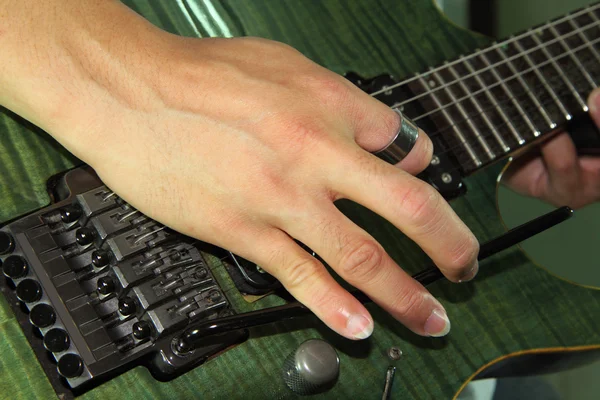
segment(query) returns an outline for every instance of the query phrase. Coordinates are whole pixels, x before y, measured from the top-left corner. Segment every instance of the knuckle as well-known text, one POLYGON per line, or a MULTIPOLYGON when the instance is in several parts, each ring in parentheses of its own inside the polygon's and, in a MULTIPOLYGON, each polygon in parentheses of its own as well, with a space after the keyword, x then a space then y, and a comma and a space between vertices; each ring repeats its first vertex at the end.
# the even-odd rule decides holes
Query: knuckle
POLYGON ((327 104, 336 104, 345 99, 349 96, 350 90, 339 77, 327 74, 310 78, 308 84, 311 89, 316 95, 320 99, 327 104))
POLYGON ((319 279, 324 272, 324 270, 316 259, 312 258, 304 258, 290 264, 282 269, 281 274, 286 287, 291 291, 305 287, 310 286, 311 282, 319 279))
POLYGON ((409 189, 403 189, 404 193, 400 196, 400 206, 404 211, 412 220, 417 227, 422 229, 429 227, 438 220, 439 209, 441 205, 441 196, 432 188, 425 184, 417 182, 409 189))
POLYGON ((324 126, 320 122, 303 115, 287 115, 278 122, 278 128, 286 134, 280 138, 286 142, 281 144, 293 153, 301 154, 306 150, 322 142, 326 137, 324 126))
POLYGON ((416 312, 423 304, 425 300, 425 296, 419 291, 415 289, 410 289, 404 288, 400 292, 391 303, 391 308, 393 313, 397 317, 402 318, 407 317, 416 312))
POLYGON ((259 179, 260 184, 254 189, 259 193, 261 193, 276 196, 275 198, 279 198, 284 197, 284 195, 288 190, 287 178, 285 173, 279 166, 270 164, 257 162, 253 171, 259 179))
POLYGON ((527 189, 527 194, 535 198, 541 198, 544 196, 546 189, 545 181, 541 179, 537 179, 533 181, 528 184, 527 189))
POLYGON ((378 275, 382 267, 385 256, 385 251, 380 245, 373 240, 369 239, 362 239, 356 243, 352 244, 350 250, 344 254, 340 263, 340 269, 345 278, 354 281, 359 281, 363 282, 371 280, 378 275))
POLYGON ((450 263, 449 267, 453 269, 463 269, 472 265, 475 261, 478 255, 479 251, 479 243, 473 235, 469 235, 467 239, 460 241, 458 246, 450 253, 450 263))
POLYGON ((574 177, 577 167, 577 160, 569 157, 559 158, 560 159, 553 160, 551 167, 554 171, 562 175, 566 175, 573 174, 574 177))

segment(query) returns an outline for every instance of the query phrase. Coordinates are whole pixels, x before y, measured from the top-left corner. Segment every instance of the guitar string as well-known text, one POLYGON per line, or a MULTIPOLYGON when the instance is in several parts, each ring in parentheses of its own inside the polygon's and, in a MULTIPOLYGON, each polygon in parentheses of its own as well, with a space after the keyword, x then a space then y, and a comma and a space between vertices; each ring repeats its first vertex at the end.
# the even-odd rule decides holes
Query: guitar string
MULTIPOLYGON (((434 72, 438 72, 444 68, 455 65, 465 60, 468 60, 477 56, 482 55, 493 50, 503 47, 529 36, 531 36, 532 31, 531 29, 517 36, 512 37, 499 43, 494 42, 494 45, 485 48, 467 56, 451 61, 432 69, 425 73, 421 73, 376 92, 372 93, 372 95, 378 95, 388 90, 392 90, 397 87, 410 83, 420 78, 424 75, 430 74, 434 72)), ((575 13, 568 15, 562 18, 537 28, 537 30, 553 27, 565 22, 574 20, 575 18, 585 14, 588 15, 599 8, 600 8, 600 3, 575 13)))
MULTIPOLYGON (((405 105, 422 97, 444 89, 499 65, 507 64, 513 60, 535 51, 550 44, 558 42, 573 35, 598 26, 598 23, 593 23, 579 28, 567 34, 558 37, 541 45, 537 46, 519 54, 506 59, 502 62, 497 63, 455 80, 448 82, 436 88, 436 90, 427 92, 419 96, 407 100, 397 106, 405 105)), ((467 57, 463 57, 453 62, 445 64, 435 69, 431 69, 426 73, 420 74, 410 79, 403 81, 371 94, 373 96, 384 93, 421 78, 426 77, 430 74, 477 56, 517 41, 531 34, 531 30, 518 36, 484 49, 484 51, 476 53, 467 57)), ((458 104, 503 83, 534 70, 534 67, 530 69, 506 79, 499 83, 481 90, 470 95, 457 100, 438 109, 415 118, 416 121, 438 112, 447 107, 458 104)), ((540 28, 541 29, 548 27, 557 25, 581 15, 592 12, 599 8, 600 4, 588 8, 577 13, 563 18, 540 28)), ((535 67, 536 68, 546 65, 561 58, 579 51, 583 47, 588 47, 598 41, 594 40, 587 44, 580 46, 574 50, 567 51, 563 54, 557 57, 552 57, 547 61, 535 67)), ((205 263, 212 273, 220 269, 226 269, 224 260, 231 259, 231 255, 227 255, 223 257, 215 257, 219 261, 220 265, 215 266, 205 263)), ((471 118, 467 118, 459 121, 451 125, 432 133, 431 137, 438 135, 458 124, 471 118)), ((520 96, 525 96, 531 90, 521 91, 519 96, 511 96, 506 101, 496 103, 499 104, 506 103, 520 96)), ((221 290, 225 294, 233 290, 239 291, 234 284, 226 290, 221 290)), ((447 153, 452 150, 461 147, 457 145, 438 155, 447 153)), ((553 103, 553 100, 546 100, 543 105, 553 103)), ((486 113, 476 113, 471 116, 475 117, 486 113)), ((536 109, 538 108, 525 105, 527 109, 536 109)), ((539 84, 536 88, 540 88, 544 85, 539 84)), ((453 171, 462 168, 454 168, 453 171)), ((493 110, 498 107, 492 106, 493 110)), ((564 89, 565 93, 570 91, 564 89)), ((580 81, 585 81, 585 79, 580 79, 580 81)), ((498 126, 507 125, 505 123, 498 126)))
MULTIPOLYGON (((236 268, 232 261, 233 261, 230 253, 222 257, 209 253, 214 258, 205 263, 212 274, 217 276, 215 279, 217 280, 222 293, 226 296, 232 292, 239 293, 243 299, 244 295, 240 291, 233 281, 228 279, 225 284, 219 277, 218 273, 222 271, 228 273, 226 264, 228 261, 233 264, 233 268, 236 268)), ((445 170, 445 172, 450 172, 461 168, 455 168, 451 170, 445 170)), ((577 84, 586 81, 582 77, 577 84)), ((525 107, 528 109, 537 109, 533 106, 525 107)), ((526 95, 525 93, 521 93, 517 96, 522 96, 526 95)), ((552 100, 545 100, 544 103, 548 103, 552 100)), ((563 89, 563 92, 567 93, 568 89, 563 89)), ((542 87, 541 83, 538 87, 542 87)), ((222 251, 226 251, 224 248, 222 251)))
MULTIPOLYGON (((219 257, 213 254, 212 255, 219 263, 218 265, 214 265, 214 259, 212 263, 208 263, 204 264, 209 268, 210 271, 214 273, 222 269, 226 270, 225 260, 231 260, 231 255, 228 254, 222 257, 219 257)), ((240 290, 234 285, 226 285, 229 286, 226 290, 223 285, 220 285, 224 294, 226 294, 233 290, 238 291, 240 290)), ((534 109, 536 107, 528 107, 534 109)), ((585 81, 582 78, 581 81, 585 81)), ((520 95, 524 95, 522 92, 520 95)), ((224 248, 223 251, 227 251, 224 248)))
MULTIPOLYGON (((549 45, 563 41, 564 43, 564 38, 569 37, 577 33, 584 33, 586 30, 598 27, 600 22, 595 22, 593 23, 574 31, 568 34, 549 41, 509 57, 503 57, 503 61, 488 65, 485 67, 456 79, 446 82, 432 90, 427 91, 419 95, 414 96, 398 104, 398 106, 403 106, 428 95, 432 95, 439 91, 444 90, 453 85, 457 85, 469 78, 475 77, 500 66, 509 65, 514 61, 531 53, 545 48, 549 45)), ((423 81, 427 79, 427 77, 436 72, 423 73, 418 79, 423 81)), ((444 67, 450 67, 447 63, 444 66, 440 67, 440 71, 444 69, 444 67)), ((458 59, 461 61, 467 60, 463 57, 458 59)), ((391 87, 384 91, 394 90, 391 87)), ((571 50, 564 53, 569 55, 571 50)), ((589 46, 589 44, 584 44, 585 46, 589 46)), ((480 56, 482 53, 478 53, 480 56)))
MULTIPOLYGON (((453 119, 451 124, 446 125, 438 130, 428 133, 431 138, 434 138, 461 124, 481 115, 491 116, 491 113, 497 113, 496 109, 503 105, 510 103, 514 100, 519 100, 520 98, 527 97, 530 93, 534 93, 535 89, 541 89, 545 87, 543 83, 533 84, 531 89, 524 90, 522 89, 515 91, 518 94, 503 97, 501 101, 496 99, 495 103, 480 112, 471 113, 467 118, 453 119)), ((584 89, 579 87, 579 83, 588 83, 586 79, 582 77, 577 79, 571 78, 570 82, 575 85, 576 92, 579 93, 584 89)), ((539 111, 538 107, 532 106, 527 103, 518 103, 523 107, 527 109, 526 111, 539 111)), ((448 149, 441 154, 460 148, 464 148, 460 145, 467 143, 454 138, 458 140, 458 144, 448 149)), ((461 102, 470 99, 477 95, 484 94, 487 89, 484 88, 476 93, 461 100, 461 102)), ((543 106, 558 104, 551 98, 543 100, 543 106)), ((493 136, 493 132, 489 134, 480 134, 473 132, 474 137, 487 138, 493 136)), ((573 95, 571 91, 566 88, 561 88, 557 94, 573 95)), ((556 76, 547 80, 548 83, 564 81, 560 76, 556 76)), ((566 72, 579 71, 577 67, 568 67, 562 70, 566 72)), ((588 61, 593 60, 582 58, 579 61, 586 65, 588 61)), ((460 102, 455 102, 447 105, 447 107, 453 106, 457 106, 460 102)), ((506 122, 501 124, 495 124, 496 127, 506 125, 506 122)), ((513 126, 522 121, 512 121, 513 126)), ((492 144, 500 144, 495 141, 492 144)))
MULTIPOLYGON (((232 261, 232 257, 229 253, 221 257, 215 254, 205 250, 202 250, 203 253, 211 254, 212 259, 207 261, 205 256, 203 256, 202 264, 208 268, 208 269, 215 277, 214 279, 223 295, 227 295, 233 292, 238 293, 243 299, 245 296, 235 284, 232 279, 227 279, 223 280, 219 274, 222 271, 228 274, 226 263, 229 261, 233 266, 233 268, 236 268, 232 261)), ((189 288, 182 292, 175 295, 176 297, 180 297, 194 290, 196 288, 189 288)), ((193 298, 188 300, 182 301, 182 305, 188 302, 193 302, 193 298)), ((208 292, 211 288, 209 287, 202 290, 208 292)), ((259 297, 270 294, 269 292, 262 295, 256 295, 259 297)), ((227 251, 225 249, 215 246, 222 251, 227 251)), ((94 279, 94 276, 82 280, 94 279)), ((252 305, 252 302, 247 302, 251 305, 252 305)), ((231 298, 227 300, 231 302, 231 298)), ((182 307, 181 303, 178 307, 182 307)), ((108 300, 108 298, 103 300, 108 300)), ((276 289, 271 290, 275 291, 276 289)))
MULTIPOLYGON (((531 36, 533 30, 529 30, 519 35, 515 36, 498 43, 494 43, 493 45, 469 55, 446 63, 430 70, 419 74, 373 93, 370 95, 375 96, 398 87, 406 85, 435 72, 439 72, 445 68, 455 65, 465 60, 469 60, 473 58, 503 47, 518 41, 526 37, 531 36)), ((600 3, 566 16, 537 28, 538 30, 557 26, 562 23, 583 15, 592 13, 600 8, 600 3)), ((587 28, 595 24, 595 23, 590 24, 578 27, 575 31, 560 36, 552 41, 559 41, 563 38, 571 35, 577 33, 582 30, 587 30, 587 28)))
MULTIPOLYGON (((485 101, 490 103, 489 107, 482 108, 482 112, 477 111, 468 114, 468 118, 452 119, 453 123, 447 125, 435 131, 428 133, 431 138, 436 138, 452 128, 482 115, 491 116, 498 108, 502 110, 502 105, 512 104, 513 100, 519 100, 523 98, 535 93, 537 89, 543 89, 545 85, 541 83, 530 85, 529 89, 512 90, 510 95, 504 94, 501 100, 497 100, 493 102, 485 101)), ((589 82, 584 77, 569 80, 577 93, 585 92, 589 92, 589 82), (581 85, 585 83, 585 87, 581 85)), ((539 108, 529 103, 518 103, 528 111, 539 111, 539 108)), ((574 96, 571 90, 566 87, 561 87, 556 94, 574 96)), ((557 105, 553 98, 545 98, 539 99, 542 105, 557 105)), ((547 80, 547 83, 562 82, 562 77, 556 76, 547 80)), ((520 115, 521 121, 512 121, 514 125, 524 122, 524 117, 520 115)), ((570 72, 576 70, 576 68, 567 68, 563 71, 570 72)), ((487 139, 490 135, 478 135, 487 139)), ((503 126, 507 124, 505 123, 495 126, 503 126)), ((585 63, 587 60, 580 60, 585 63)), ((478 94, 484 95, 483 92, 478 94)))
MULTIPOLYGON (((483 115, 489 116, 493 113, 498 113, 497 108, 502 109, 502 105, 512 103, 513 100, 518 100, 523 97, 527 97, 530 93, 534 93, 536 90, 544 87, 543 83, 531 84, 529 89, 523 91, 523 89, 512 91, 511 95, 504 95, 501 100, 496 99, 495 103, 490 103, 490 107, 485 107, 481 112, 477 111, 468 115, 468 118, 457 119, 453 119, 451 124, 446 125, 442 128, 429 134, 431 138, 436 137, 451 129, 459 124, 463 123, 475 117, 479 117, 483 115)), ((570 82, 575 85, 574 89, 579 93, 584 91, 588 91, 589 84, 585 78, 581 77, 576 79, 570 79, 570 82), (586 89, 579 85, 582 83, 586 84, 586 89)), ((465 148, 461 145, 465 143, 452 136, 457 140, 457 144, 447 149, 443 153, 435 153, 440 155, 456 149, 463 149, 465 148)), ((541 99, 542 106, 553 105, 557 105, 552 98, 541 99)), ((520 104, 525 107, 526 111, 539 111, 539 108, 528 103, 520 104)), ((572 91, 565 87, 562 87, 557 94, 573 96, 572 91)), ((509 121, 509 123, 515 127, 522 125, 525 121, 521 114, 518 121, 509 121)), ((473 136, 477 137, 488 138, 494 134, 493 132, 486 134, 480 134, 474 131, 473 136)), ((557 75, 547 80, 548 84, 557 81, 562 81, 563 79, 557 75)), ((583 64, 588 65, 588 61, 593 61, 593 58, 581 58, 580 60, 583 64)), ((565 72, 574 71, 578 69, 573 66, 564 69, 565 72)), ((505 122, 501 124, 494 124, 497 128, 508 124, 505 122)), ((494 141, 495 144, 500 144, 498 143, 494 141)))
MULTIPOLYGON (((486 165, 510 156, 511 154, 525 146, 530 143, 528 143, 520 147, 511 148, 511 151, 505 152, 499 154, 495 154, 494 158, 488 160, 484 162, 482 166, 477 168, 477 170, 486 165)), ((435 152, 434 155, 439 157, 446 154, 450 153, 454 155, 458 160, 463 153, 456 154, 451 152, 457 149, 464 151, 464 147, 460 146, 460 144, 457 144, 448 148, 443 151, 439 152, 435 152)), ((450 168, 446 168, 441 171, 441 173, 451 173, 457 171, 461 172, 465 170, 459 159, 458 163, 461 165, 450 168)), ((554 131, 562 129, 559 127, 551 131, 549 131, 535 138, 532 138, 532 141, 543 138, 547 134, 554 131)), ((507 123, 496 124, 497 127, 507 126, 507 123)), ((531 110, 537 110, 537 108, 533 106, 527 108, 531 110)), ((552 100, 547 100, 544 104, 549 104, 552 100)), ((494 134, 492 133, 484 135, 488 137, 494 134)))
MULTIPOLYGON (((212 263, 206 263, 206 264, 212 272, 218 271, 220 269, 226 269, 225 261, 232 258, 229 254, 222 257, 219 257, 213 254, 212 256, 221 264, 216 266, 212 263)), ((232 290, 239 290, 234 285, 223 291, 223 293, 227 293, 232 290)), ((585 79, 581 78, 577 83, 581 82, 585 82, 585 79)), ((563 89, 565 93, 569 91, 567 89, 563 89)), ((520 93, 519 96, 524 96, 524 93, 520 93)), ((531 106, 530 109, 535 109, 535 107, 531 106)), ((551 101, 549 100, 544 102, 547 103, 551 101)), ((538 87, 542 87, 541 83, 538 87)), ((156 232, 151 232, 154 233, 156 232)))
MULTIPOLYGON (((440 112, 449 107, 470 99, 477 95, 494 88, 499 87, 508 82, 518 78, 523 77, 527 74, 535 71, 542 67, 551 65, 555 62, 571 55, 576 56, 577 52, 585 50, 590 46, 600 42, 600 37, 587 43, 568 50, 561 54, 553 56, 545 61, 540 63, 533 67, 530 67, 516 74, 513 74, 492 85, 487 86, 460 98, 448 103, 441 107, 436 108, 414 118, 413 121, 418 122, 418 121, 435 113, 440 112)), ((425 95, 430 95, 434 92, 426 92, 425 95)), ((401 104, 395 104, 396 108, 401 104)))
MULTIPOLYGON (((535 70, 537 68, 529 68, 518 74, 514 74, 510 77, 504 79, 492 85, 477 91, 471 94, 444 105, 444 106, 429 112, 425 115, 421 115, 415 118, 415 122, 421 119, 425 116, 431 115, 446 108, 459 104, 464 101, 468 100, 492 88, 500 86, 511 80, 515 79, 535 70)), ((576 53, 583 50, 589 50, 589 47, 595 43, 600 39, 593 40, 595 41, 585 43, 574 49, 570 49, 557 56, 552 57, 536 67, 542 67, 550 64, 560 59, 571 55, 576 56, 576 53)), ((431 137, 435 137, 440 131, 444 131, 457 124, 453 124, 448 127, 431 133, 430 134, 431 137)), ((464 120, 459 120, 458 123, 462 122, 464 120)), ((385 91, 390 90, 389 87, 385 91)), ((425 93, 426 95, 430 93, 425 93)))
MULTIPOLYGON (((440 152, 434 152, 437 157, 450 153, 451 152, 458 160, 460 154, 452 153, 455 149, 456 150, 466 151, 460 140, 454 145, 452 145, 440 152)), ((508 151, 497 154, 493 158, 486 162, 492 162, 507 156, 523 146, 518 146, 508 151)), ((511 123, 518 131, 521 126, 526 126, 524 121, 516 123, 511 121, 494 124, 496 128, 501 128, 511 123)), ((523 91, 519 94, 511 97, 503 103, 510 103, 512 99, 516 99, 527 96, 527 93, 534 92, 529 90, 527 91, 523 91)), ((525 113, 532 111, 540 111, 535 105, 526 105, 524 108, 525 113)), ((547 98, 541 100, 541 105, 544 106, 555 103, 552 99, 547 98)), ((492 132, 485 134, 481 134, 473 133, 473 136, 478 136, 486 138, 493 137, 494 133, 492 132)), ((529 142, 542 137, 546 134, 560 128, 560 126, 548 131, 535 138, 530 138, 529 142)), ((455 168, 446 169, 442 172, 452 172, 458 170, 462 170, 464 166, 454 167, 455 168)), ((447 131, 460 123, 455 123, 440 130, 439 132, 447 131)), ((556 95, 570 94, 571 92, 567 89, 562 89, 556 95)), ((486 112, 480 113, 478 112, 471 114, 471 117, 478 117, 483 114, 490 115, 486 112)), ((578 83, 586 82, 585 79, 581 79, 580 82, 573 84, 578 85, 578 83)), ((496 107, 492 106, 486 110, 495 110, 496 107)), ((540 84, 538 88, 543 87, 540 84)), ((525 143, 524 146, 525 146, 530 143, 525 143)))
MULTIPOLYGON (((395 105, 398 107, 405 106, 426 96, 431 96, 442 90, 450 90, 452 85, 459 85, 470 78, 476 78, 487 72, 500 66, 508 66, 522 57, 539 50, 545 49, 547 45, 552 44, 552 41, 546 41, 544 45, 537 48, 533 48, 528 51, 521 52, 512 56, 503 58, 503 61, 488 65, 473 72, 456 79, 446 82, 432 90, 427 90, 427 86, 425 92, 407 99, 395 105)), ((595 43, 595 40, 584 43, 574 49, 569 49, 558 55, 554 55, 542 63, 529 68, 522 73, 527 73, 533 71, 537 68, 546 65, 563 57, 574 54, 578 51, 588 48, 595 43)), ((589 25, 586 29, 596 28, 600 26, 600 22, 589 25)), ((425 74, 420 79, 425 80, 429 74, 425 74)), ((386 92, 393 90, 389 87, 382 92, 386 92)), ((513 78, 519 76, 514 74, 513 78)), ((464 61, 464 58, 459 59, 464 61)))

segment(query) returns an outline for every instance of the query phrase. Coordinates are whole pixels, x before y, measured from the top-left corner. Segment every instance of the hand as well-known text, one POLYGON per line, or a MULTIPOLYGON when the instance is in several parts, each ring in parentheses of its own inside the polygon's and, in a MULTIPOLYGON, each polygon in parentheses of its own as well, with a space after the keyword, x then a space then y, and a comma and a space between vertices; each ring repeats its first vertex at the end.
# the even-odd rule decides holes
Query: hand
MULTIPOLYGON (((527 156, 516 160, 516 164, 503 175, 503 182, 518 193, 529 196, 539 198, 555 206, 569 206, 575 210, 600 200, 600 157, 585 156, 579 157, 571 137, 566 133, 560 133, 540 146, 540 155, 535 157, 527 156)), ((597 125, 600 126, 600 89, 596 89, 590 96, 588 101, 591 115, 597 125)))
POLYGON ((360 339, 370 336, 374 322, 365 307, 339 285, 321 264, 293 241, 297 238, 321 256, 342 278, 371 297, 377 303, 419 335, 442 336, 451 328, 442 305, 398 266, 369 234, 345 217, 332 203, 343 197, 357 202, 385 217, 418 243, 452 281, 471 279, 477 273, 478 243, 473 235, 436 191, 408 173, 416 174, 428 165, 433 149, 430 141, 423 132, 415 148, 397 167, 386 163, 369 153, 384 147, 398 129, 399 119, 395 113, 342 78, 313 63, 287 45, 260 39, 188 39, 162 33, 116 2, 103 2, 95 12, 82 13, 66 36, 56 50, 64 56, 61 65, 72 81, 65 82, 66 91, 48 89, 60 106, 50 110, 51 119, 36 112, 36 98, 16 104, 80 158, 91 164, 109 187, 144 213, 183 233, 230 250, 258 264, 278 278, 289 291, 335 331, 349 338, 360 339), (93 19, 81 21, 83 15, 94 15, 93 19))

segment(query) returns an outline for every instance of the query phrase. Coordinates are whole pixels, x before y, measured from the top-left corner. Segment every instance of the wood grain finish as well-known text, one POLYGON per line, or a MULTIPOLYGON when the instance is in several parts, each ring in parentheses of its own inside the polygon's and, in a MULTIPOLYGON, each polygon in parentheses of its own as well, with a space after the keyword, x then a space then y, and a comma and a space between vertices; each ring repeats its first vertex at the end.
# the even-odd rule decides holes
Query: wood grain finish
MULTIPOLYGON (((431 287, 431 292, 443 302, 453 323, 451 335, 443 339, 418 338, 375 306, 368 306, 376 321, 375 332, 368 341, 354 342, 340 338, 313 318, 253 330, 250 340, 169 383, 156 382, 145 368, 136 368, 83 395, 84 399, 139 398, 181 399, 201 398, 254 399, 295 397, 284 385, 280 375, 284 358, 303 341, 309 338, 322 337, 337 347, 341 360, 340 381, 323 397, 364 399, 380 397, 386 370, 391 362, 385 354, 390 346, 400 346, 405 356, 394 364, 398 367, 392 399, 451 399, 466 379, 481 367, 508 354, 546 348, 563 349, 571 347, 600 345, 600 291, 576 286, 556 278, 534 265, 516 248, 483 263, 479 277, 472 284, 458 285, 442 282, 431 287)), ((366 77, 388 72, 401 77, 485 45, 488 40, 450 25, 431 2, 420 0, 305 0, 301 1, 127 0, 127 4, 155 24, 171 32, 188 36, 231 36, 250 35, 276 39, 292 45, 315 61, 339 73, 354 71, 366 77)), ((73 166, 77 161, 46 135, 4 109, 0 114, 0 220, 5 221, 46 204, 45 182, 49 175, 73 166)), ((55 394, 4 299, 0 299, 0 396, 13 399, 53 398, 55 394)), ((467 179, 469 193, 451 204, 482 242, 505 231, 496 212, 495 189, 499 166, 487 169, 467 179)), ((339 207, 375 236, 404 268, 413 274, 427 264, 426 259, 416 246, 388 223, 360 206, 347 202, 339 207)), ((271 296, 251 304, 230 292, 236 308, 240 311, 277 304, 282 301, 271 296)), ((213 269, 223 272, 217 260, 213 260, 213 269)), ((229 285, 224 274, 219 274, 225 285, 229 285)))

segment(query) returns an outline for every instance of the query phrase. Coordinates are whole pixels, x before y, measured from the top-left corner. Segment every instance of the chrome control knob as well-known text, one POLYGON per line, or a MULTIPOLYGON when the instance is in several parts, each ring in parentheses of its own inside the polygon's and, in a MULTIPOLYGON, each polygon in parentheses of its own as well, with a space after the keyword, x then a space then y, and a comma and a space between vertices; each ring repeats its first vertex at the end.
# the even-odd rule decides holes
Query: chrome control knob
POLYGON ((322 392, 332 387, 336 381, 339 374, 339 358, 334 348, 325 341, 317 339, 312 339, 303 343, 292 353, 287 357, 284 363, 283 373, 283 377, 286 384, 291 390, 300 395, 309 395, 322 392))

